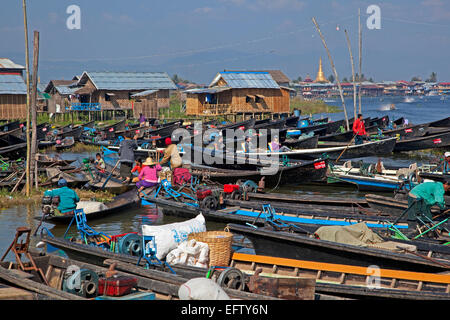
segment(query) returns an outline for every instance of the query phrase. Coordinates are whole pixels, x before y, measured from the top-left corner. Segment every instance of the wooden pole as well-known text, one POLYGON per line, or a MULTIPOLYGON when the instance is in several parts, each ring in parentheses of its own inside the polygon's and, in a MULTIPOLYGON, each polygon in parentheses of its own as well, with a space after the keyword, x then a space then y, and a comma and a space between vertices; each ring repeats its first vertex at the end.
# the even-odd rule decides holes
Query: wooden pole
POLYGON ((357 109, 356 92, 355 73, 354 66, 354 62, 352 53, 350 40, 346 29, 344 30, 347 42, 348 49, 349 51, 351 64, 352 70, 353 90, 353 96, 354 114, 354 118, 356 121, 357 115, 357 109))
POLYGON ((361 96, 362 68, 362 31, 360 15, 360 9, 358 9, 358 20, 359 48, 359 86, 358 90, 359 102, 359 114, 362 114, 361 103, 361 96))
MULTIPOLYGON (((39 50, 39 32, 34 30, 33 55, 33 62, 32 85, 32 92, 31 115, 32 130, 31 147, 31 152, 30 156, 31 164, 30 168, 33 169, 36 165, 35 156, 37 149, 37 87, 38 70, 39 50)), ((38 188, 37 173, 35 179, 36 191, 38 188)), ((33 179, 31 175, 30 180, 30 187, 33 183, 33 179)))
POLYGON ((27 96, 27 106, 26 110, 27 114, 26 121, 26 138, 27 144, 26 167, 25 171, 26 179, 26 186, 25 188, 26 196, 30 196, 31 187, 30 182, 31 147, 30 142, 30 86, 29 63, 28 35, 27 21, 26 4, 26 0, 22 0, 24 21, 25 42, 26 70, 26 74, 27 96))
POLYGON ((315 18, 313 16, 312 20, 321 38, 323 44, 327 52, 329 60, 337 82, 341 100, 343 106, 346 123, 347 131, 349 131, 350 130, 348 118, 344 99, 341 84, 333 61, 325 40, 315 18))

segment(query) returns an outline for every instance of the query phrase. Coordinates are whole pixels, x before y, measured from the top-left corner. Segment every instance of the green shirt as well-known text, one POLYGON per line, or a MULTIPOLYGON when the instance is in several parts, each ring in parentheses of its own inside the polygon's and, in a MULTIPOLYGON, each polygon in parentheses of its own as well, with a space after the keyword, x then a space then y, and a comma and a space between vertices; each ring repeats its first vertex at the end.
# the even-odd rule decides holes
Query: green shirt
POLYGON ((426 204, 431 206, 437 204, 441 209, 445 209, 445 201, 444 197, 445 191, 443 185, 443 183, 439 182, 425 182, 418 185, 411 190, 410 193, 424 200, 426 204))
POLYGON ((58 206, 58 210, 62 213, 63 213, 74 210, 77 206, 77 202, 81 201, 75 191, 66 186, 57 189, 45 191, 44 196, 52 196, 50 197, 59 196, 60 198, 60 202, 58 206))

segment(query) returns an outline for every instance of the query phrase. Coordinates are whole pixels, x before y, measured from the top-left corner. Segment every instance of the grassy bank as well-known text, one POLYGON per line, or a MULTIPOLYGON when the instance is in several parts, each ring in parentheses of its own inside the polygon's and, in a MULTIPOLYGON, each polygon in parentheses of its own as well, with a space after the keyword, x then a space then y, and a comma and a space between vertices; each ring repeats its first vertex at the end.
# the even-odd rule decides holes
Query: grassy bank
POLYGON ((92 153, 101 152, 101 146, 89 145, 83 143, 77 142, 73 147, 69 149, 57 150, 55 146, 52 146, 47 148, 42 152, 40 153, 56 153, 54 152, 61 153, 67 153, 65 152, 74 153, 81 153, 88 152, 92 153))
MULTIPOLYGON (((19 192, 15 192, 13 193, 8 190, 4 189, 0 189, 0 209, 2 210, 13 207, 21 205, 36 205, 40 204, 44 193, 48 188, 39 188, 39 190, 35 190, 33 187, 30 197, 26 197, 23 193, 19 192)), ((88 190, 74 189, 79 196, 80 200, 87 201, 93 200, 94 201, 104 202, 109 201, 113 199, 114 195, 106 191, 94 191, 88 190)))
POLYGON ((294 109, 300 109, 302 115, 314 114, 325 113, 337 113, 342 111, 342 109, 336 106, 332 106, 327 104, 321 100, 315 100, 307 101, 297 97, 291 99, 290 109, 292 113, 294 109))

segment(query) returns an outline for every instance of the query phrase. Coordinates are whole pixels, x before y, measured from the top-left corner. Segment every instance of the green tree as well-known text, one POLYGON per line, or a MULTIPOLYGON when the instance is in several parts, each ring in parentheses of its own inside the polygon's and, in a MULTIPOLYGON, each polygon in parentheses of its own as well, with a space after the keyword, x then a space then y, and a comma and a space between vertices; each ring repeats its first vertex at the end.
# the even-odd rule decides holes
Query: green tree
POLYGON ((328 77, 328 81, 331 81, 329 82, 334 83, 335 79, 333 75, 331 75, 328 77))
POLYGON ((416 76, 413 76, 411 80, 412 81, 421 81, 421 78, 416 76))

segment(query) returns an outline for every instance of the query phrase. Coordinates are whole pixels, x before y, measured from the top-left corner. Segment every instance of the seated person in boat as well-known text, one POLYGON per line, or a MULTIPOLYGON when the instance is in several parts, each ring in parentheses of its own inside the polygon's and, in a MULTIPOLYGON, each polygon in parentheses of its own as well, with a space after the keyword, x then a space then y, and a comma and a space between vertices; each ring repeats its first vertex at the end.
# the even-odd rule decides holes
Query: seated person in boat
POLYGON ((450 174, 450 152, 445 152, 444 154, 445 160, 444 158, 443 169, 443 174, 450 174))
POLYGON ((358 145, 363 143, 363 140, 364 136, 368 136, 367 135, 365 128, 365 124, 364 123, 362 114, 358 114, 358 118, 354 121, 353 126, 353 133, 355 136, 355 145, 358 145))
POLYGON ((96 156, 96 160, 94 161, 95 167, 96 169, 100 171, 100 173, 105 173, 106 165, 106 164, 103 158, 102 158, 100 153, 97 153, 96 156))
POLYGON ((70 213, 77 208, 77 204, 80 200, 80 199, 76 192, 67 186, 67 181, 61 178, 58 182, 58 189, 48 190, 44 192, 44 196, 59 197, 59 203, 57 209, 55 211, 55 215, 65 215, 70 213))
POLYGON ((252 140, 251 136, 247 136, 245 139, 245 142, 242 143, 242 149, 244 153, 250 153, 248 152, 254 151, 253 143, 250 141, 252 140))
POLYGON ((281 145, 279 142, 278 136, 275 135, 273 139, 269 144, 268 142, 269 151, 272 152, 285 152, 290 151, 290 149, 286 147, 281 145))
POLYGON ((180 155, 176 144, 172 143, 172 141, 170 137, 169 137, 165 139, 166 148, 165 148, 163 157, 159 163, 161 165, 166 164, 164 163, 169 163, 171 170, 173 170, 176 168, 181 167, 182 163, 182 160, 180 155))
MULTIPOLYGON (((140 174, 143 168, 143 165, 142 160, 143 159, 139 158, 135 160, 135 165, 132 169, 131 172, 134 173, 136 172, 138 176, 140 174)), ((132 180, 134 183, 139 181, 139 177, 134 177, 132 180)))
POLYGON ((145 188, 149 188, 157 185, 158 183, 158 172, 162 170, 162 168, 159 163, 154 162, 152 158, 148 157, 146 160, 143 164, 144 166, 141 171, 138 177, 139 181, 135 183, 137 188, 138 188, 138 192, 142 191, 145 188))
POLYGON ((119 147, 120 172, 121 177, 125 183, 130 183, 132 174, 131 172, 132 168, 132 163, 133 165, 135 159, 134 154, 134 150, 138 148, 137 141, 138 136, 139 135, 135 134, 132 140, 130 135, 126 135, 124 140, 121 141, 119 147))
POLYGON ((444 210, 446 205, 444 196, 445 192, 450 191, 450 186, 448 182, 443 183, 439 182, 425 182, 421 183, 412 189, 408 194, 408 223, 411 227, 415 228, 417 224, 417 217, 424 216, 432 220, 431 207, 437 205, 440 209, 444 210))

